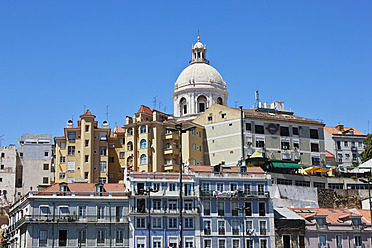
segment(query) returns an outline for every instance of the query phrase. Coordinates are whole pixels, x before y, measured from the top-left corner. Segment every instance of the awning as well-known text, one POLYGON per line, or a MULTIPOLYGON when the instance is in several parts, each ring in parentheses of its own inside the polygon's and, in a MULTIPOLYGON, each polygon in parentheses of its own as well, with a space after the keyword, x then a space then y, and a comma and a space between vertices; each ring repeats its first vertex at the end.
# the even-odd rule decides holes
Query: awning
POLYGON ((325 169, 317 166, 313 166, 313 167, 308 168, 303 171, 310 172, 326 172, 330 171, 329 169, 325 169))
POLYGON ((301 169, 301 166, 300 165, 296 163, 280 162, 272 162, 272 165, 277 168, 284 168, 297 169, 301 169))

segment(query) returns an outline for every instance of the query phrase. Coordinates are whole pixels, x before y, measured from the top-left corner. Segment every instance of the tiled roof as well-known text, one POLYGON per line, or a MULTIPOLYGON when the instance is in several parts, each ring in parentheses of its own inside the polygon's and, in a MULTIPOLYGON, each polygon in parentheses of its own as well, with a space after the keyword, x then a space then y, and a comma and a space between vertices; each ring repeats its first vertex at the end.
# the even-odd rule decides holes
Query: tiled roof
POLYGON ((115 132, 120 133, 124 133, 125 132, 125 128, 121 126, 116 126, 115 131, 115 132))
MULTIPOLYGON (((165 179, 178 179, 179 177, 179 173, 169 172, 132 172, 133 178, 140 179, 163 179, 165 175, 165 179)), ((183 179, 191 179, 190 175, 183 173, 183 179)))
POLYGON ((324 131, 325 131, 330 134, 332 135, 335 134, 344 134, 351 129, 353 129, 354 133, 354 135, 365 135, 365 134, 361 132, 354 128, 348 127, 344 127, 344 131, 342 132, 337 129, 335 128, 337 127, 324 127, 324 131))
MULTIPOLYGON (((353 212, 348 209, 323 208, 289 208, 297 214, 305 218, 311 218, 317 216, 325 216, 327 221, 330 223, 340 223, 339 220, 342 221, 346 218, 353 217, 364 217, 360 214, 358 214, 353 212)), ((365 222, 363 219, 361 220, 365 222)))
MULTIPOLYGON (((189 165, 189 169, 193 172, 212 172, 212 170, 213 166, 201 165, 189 165)), ((246 167, 246 172, 249 173, 264 173, 264 172, 261 167, 246 167)), ((222 166, 222 171, 220 172, 239 172, 239 166, 232 166, 226 167, 222 166)))
POLYGON ((335 158, 334 154, 332 153, 327 150, 325 152, 325 157, 328 158, 335 158))
POLYGON ((250 118, 248 117, 254 118, 267 120, 267 119, 275 121, 294 122, 308 124, 320 125, 324 126, 325 124, 319 121, 314 120, 301 117, 290 114, 280 113, 276 113, 274 110, 273 112, 259 111, 251 109, 244 109, 243 112, 244 110, 245 117, 250 118))
POLYGON ((148 107, 144 105, 141 105, 137 113, 137 114, 140 113, 148 113, 146 114, 152 115, 152 110, 148 107))
POLYGON ((91 116, 96 117, 88 110, 90 109, 86 110, 86 112, 82 115, 79 117, 86 116, 91 116))
MULTIPOLYGON (((95 192, 95 185, 97 184, 91 183, 68 183, 67 185, 70 191, 73 192, 95 192)), ((125 184, 113 183, 111 184, 103 184, 104 188, 107 192, 124 192, 125 190, 125 184)), ((53 185, 44 190, 44 191, 48 191, 57 192, 60 190, 59 185, 59 183, 57 183, 53 185)))

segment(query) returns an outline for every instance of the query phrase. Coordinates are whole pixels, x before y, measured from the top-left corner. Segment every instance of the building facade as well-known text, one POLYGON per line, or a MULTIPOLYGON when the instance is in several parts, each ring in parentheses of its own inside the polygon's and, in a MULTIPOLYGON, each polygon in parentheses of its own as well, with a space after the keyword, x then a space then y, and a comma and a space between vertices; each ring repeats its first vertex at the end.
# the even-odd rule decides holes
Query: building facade
POLYGON ((24 134, 23 137, 18 138, 18 154, 20 163, 17 169, 17 183, 16 181, 17 190, 21 195, 25 195, 29 191, 38 190, 38 188, 42 189, 47 187, 54 183, 54 163, 53 156, 54 148, 52 144, 52 134, 24 134))
POLYGON ((8 241, 9 247, 102 247, 129 247, 129 229, 127 216, 128 214, 128 194, 123 184, 61 183, 52 186, 41 192, 37 191, 31 191, 23 198, 15 203, 10 210, 9 214, 10 218, 9 227, 7 231, 8 241))
POLYGON ((349 127, 345 127, 341 124, 339 124, 334 127, 324 127, 325 140, 325 144, 326 150, 333 154, 335 157, 336 162, 338 166, 349 168, 353 165, 359 165, 361 162, 361 158, 359 154, 364 151, 364 147, 363 142, 367 136, 354 128, 349 127))
POLYGON ((16 174, 17 162, 18 160, 16 147, 17 146, 13 145, 6 146, 0 147, 0 188, 1 198, 0 196, 2 206, 6 206, 14 203, 16 194, 15 186, 16 184, 16 174))
POLYGON ((239 109, 231 108, 217 104, 215 104, 195 119, 194 122, 205 127, 205 134, 206 138, 204 146, 206 150, 205 157, 206 164, 217 164, 224 160, 226 165, 237 165, 239 161, 243 158, 245 159, 257 151, 265 157, 270 159, 298 161, 302 165, 306 166, 317 165, 325 165, 325 147, 324 140, 323 123, 316 121, 293 115, 293 112, 285 111, 280 108, 273 108, 239 109))
POLYGON ((290 208, 293 212, 301 216, 305 219, 305 233, 306 247, 313 247, 326 248, 330 247, 341 248, 371 248, 371 221, 369 211, 354 209, 342 209, 320 208, 290 208))
POLYGON ((187 170, 194 174, 197 187, 196 192, 198 196, 198 204, 200 208, 199 228, 196 232, 196 237, 200 237, 200 246, 196 247, 210 248, 214 247, 223 248, 229 247, 238 248, 243 247, 243 241, 246 248, 260 247, 261 248, 274 247, 274 219, 272 202, 270 198, 271 181, 269 176, 259 167, 230 167, 221 165, 211 166, 200 166, 190 165, 187 170))

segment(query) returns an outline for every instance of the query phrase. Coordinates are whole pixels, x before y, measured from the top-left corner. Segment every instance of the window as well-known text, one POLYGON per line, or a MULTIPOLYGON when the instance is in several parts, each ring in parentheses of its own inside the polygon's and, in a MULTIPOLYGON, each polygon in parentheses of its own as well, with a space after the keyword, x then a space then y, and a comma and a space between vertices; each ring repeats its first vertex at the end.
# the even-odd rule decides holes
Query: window
POLYGON ((84 179, 88 179, 89 175, 89 172, 85 172, 84 175, 84 179))
POLYGON ((161 248, 161 237, 154 237, 153 240, 153 244, 152 248, 161 248))
POLYGON ((289 127, 280 126, 280 135, 283 136, 289 136, 289 127))
POLYGON ((161 228, 162 226, 162 217, 153 217, 152 220, 152 227, 155 228, 161 228))
POLYGON ((344 141, 344 146, 347 147, 349 146, 349 142, 348 141, 344 141))
POLYGON ((265 202, 259 202, 259 216, 265 216, 265 202))
POLYGON ((244 194, 249 195, 251 195, 251 184, 244 184, 244 194))
POLYGON ((336 248, 342 248, 343 246, 343 240, 342 235, 336 235, 336 248))
POLYGON ((238 188, 238 184, 236 183, 231 183, 230 186, 230 191, 236 191, 238 188))
POLYGON ((319 152, 319 144, 315 143, 311 143, 311 152, 319 152))
POLYGON ((251 131, 251 123, 246 123, 246 131, 251 131))
POLYGON ((145 248, 146 242, 145 238, 137 238, 137 244, 136 248, 145 248))
POLYGON ((296 179, 295 184, 296 186, 309 187, 310 187, 310 182, 308 181, 297 181, 296 179))
POLYGON ((203 204, 203 214, 206 215, 210 215, 210 201, 204 201, 203 204))
POLYGON ((326 236, 324 235, 319 235, 319 248, 325 248, 326 246, 326 236))
POLYGON ((107 139, 107 134, 105 132, 101 132, 100 134, 99 132, 99 139, 102 141, 106 141, 107 139))
POLYGON ((145 228, 145 218, 143 217, 136 217, 136 227, 139 228, 145 228))
POLYGON ((161 199, 153 199, 153 210, 161 210, 161 199))
POLYGON ((253 221, 251 220, 249 220, 245 222, 246 224, 246 233, 247 235, 251 235, 252 233, 252 229, 254 232, 253 225, 253 221))
POLYGON ((140 128, 140 133, 143 134, 141 133, 146 133, 146 126, 144 125, 143 124, 140 128))
POLYGON ((125 152, 121 152, 120 151, 119 156, 120 159, 124 159, 125 157, 125 152))
POLYGON ((225 222, 224 220, 220 220, 219 222, 218 220, 218 235, 225 235, 225 222))
POLYGON ((202 183, 202 190, 206 192, 209 192, 210 190, 210 184, 208 183, 202 183))
POLYGON ((312 157, 312 165, 320 165, 320 158, 318 157, 312 157))
POLYGON ((232 242, 232 248, 239 248, 240 246, 240 241, 237 239, 233 239, 232 242))
POLYGON ((103 173, 106 172, 106 161, 99 161, 99 172, 103 173))
POLYGON ((233 220, 231 226, 232 224, 232 235, 239 235, 240 233, 239 227, 240 225, 239 221, 235 220, 233 220))
POLYGON ((194 248, 194 245, 193 238, 186 237, 185 240, 185 248, 194 248))
POLYGON ((292 183, 293 185, 292 180, 288 179, 284 179, 278 178, 277 180, 277 184, 288 185, 292 185, 292 183))
POLYGON ((267 248, 267 240, 265 239, 260 239, 260 248, 267 248))
POLYGON ((298 141, 294 141, 293 144, 293 148, 295 149, 299 149, 299 142, 298 141))
POLYGON ((222 239, 219 239, 218 242, 218 248, 226 248, 226 240, 222 239))
POLYGON ((259 221, 259 227, 260 235, 266 235, 266 221, 259 221))
POLYGON ((39 233, 39 246, 47 246, 48 231, 46 230, 40 230, 39 233))
POLYGON ((169 243, 168 248, 177 248, 178 246, 178 238, 176 237, 169 237, 169 243))
POLYGON ((85 132, 89 132, 89 125, 85 125, 85 132))
POLYGON ((176 184, 174 183, 169 183, 169 191, 173 191, 171 192, 176 191, 176 184))
POLYGON ((86 244, 86 240, 87 236, 86 233, 86 229, 82 230, 79 230, 78 233, 78 243, 79 247, 81 246, 85 246, 86 244))
POLYGON ((86 206, 79 206, 78 209, 78 216, 79 220, 83 220, 86 219, 86 212, 87 214, 86 210, 86 206))
POLYGON ((191 184, 184 184, 184 194, 185 196, 189 196, 192 195, 192 191, 191 184))
POLYGON ((211 235, 211 221, 209 220, 204 220, 203 225, 204 231, 204 235, 211 235))
POLYGON ((310 129, 310 138, 314 139, 318 139, 319 138, 318 133, 318 129, 310 129))
POLYGON ((175 217, 169 217, 168 220, 168 224, 169 228, 177 228, 177 218, 175 217))
POLYGON ((99 181, 98 179, 99 183, 105 184, 107 181, 106 177, 99 177, 99 181))
POLYGON ((146 148, 147 144, 146 140, 144 139, 143 138, 140 142, 140 148, 146 148))
POLYGON ((298 127, 293 127, 292 129, 293 135, 299 135, 299 131, 298 127))
POLYGON ((325 228, 325 219, 323 218, 319 218, 318 217, 317 222, 318 229, 322 229, 325 228))
POLYGON ((104 245, 105 241, 105 230, 98 230, 97 233, 97 245, 104 245))
POLYGON ((65 172, 59 172, 59 177, 60 179, 64 179, 65 177, 65 172))
POLYGON ((76 132, 68 132, 68 138, 69 142, 74 142, 76 138, 76 132))
POLYGON ((222 201, 218 201, 218 206, 217 204, 218 212, 218 216, 224 216, 224 210, 225 208, 224 203, 226 202, 222 201))
POLYGON ((65 149, 66 147, 66 142, 60 142, 60 149, 65 149))
POLYGON ((66 246, 67 244, 67 230, 59 230, 59 234, 58 241, 59 239, 58 245, 61 246, 66 246))
POLYGON ((354 219, 356 218, 352 219, 352 221, 354 229, 359 229, 360 227, 360 219, 354 219))
POLYGON ((221 118, 223 119, 226 118, 226 113, 222 113, 224 114, 221 114, 221 118))
POLYGON ((115 241, 116 239, 116 244, 117 246, 122 245, 123 245, 123 241, 124 239, 123 234, 123 230, 116 230, 115 241))
POLYGON ((212 243, 210 239, 206 240, 205 238, 204 241, 204 246, 202 247, 207 248, 212 248, 212 243))
POLYGON ((140 164, 143 165, 147 164, 147 156, 144 154, 142 154, 140 158, 140 164))
POLYGON ((285 150, 289 150, 290 149, 290 145, 289 141, 282 141, 281 144, 281 149, 285 150))
POLYGON ((248 216, 252 216, 252 203, 250 202, 245 202, 245 209, 246 207, 245 211, 245 215, 248 216))
POLYGON ((222 183, 217 183, 217 191, 223 191, 224 189, 224 184, 222 183))
MULTIPOLYGON (((43 164, 43 170, 49 170, 49 164, 43 164)), ((3 169, 3 168, 2 167, 2 169, 3 169)))
POLYGON ((133 149, 133 143, 132 142, 128 142, 127 145, 127 149, 128 151, 132 151, 133 149))
POLYGON ((184 203, 184 210, 189 211, 193 210, 192 209, 192 200, 185 200, 184 203))
POLYGON ((239 212, 238 207, 238 201, 232 200, 231 201, 231 210, 232 216, 238 216, 239 212))
POLYGON ((176 211, 177 209, 177 200, 169 200, 168 203, 168 208, 169 210, 173 210, 176 211))
POLYGON ((265 142, 264 138, 260 138, 256 137, 256 147, 259 147, 264 148, 265 146, 265 142))
POLYGON ((356 235, 354 238, 355 243, 354 246, 356 248, 360 248, 364 247, 362 245, 362 239, 360 235, 356 235))
POLYGON ((99 149, 99 155, 102 156, 107 156, 107 147, 105 146, 100 146, 99 149))
POLYGON ((264 192, 265 188, 265 185, 263 184, 258 184, 257 187, 258 190, 257 191, 258 195, 264 195, 265 191, 264 192))
POLYGON ((89 161, 89 155, 85 155, 85 163, 88 163, 89 161))
POLYGON ((212 116, 209 116, 207 117, 208 121, 212 121, 212 116))
POLYGON ((114 163, 114 157, 109 157, 108 160, 109 163, 114 163))
POLYGON ((187 216, 184 220, 184 227, 187 228, 193 228, 193 218, 189 218, 187 216))
POLYGON ((262 125, 255 125, 255 133, 260 134, 264 134, 264 126, 262 125))
POLYGON ((253 244, 253 240, 251 239, 247 240, 245 241, 247 241, 246 244, 247 244, 246 248, 253 248, 254 247, 253 244))
POLYGON ((97 206, 97 219, 102 219, 100 220, 104 219, 104 215, 105 207, 103 206, 97 206))
POLYGON ((75 155, 75 146, 68 146, 68 155, 72 156, 75 155))
POLYGON ((325 183, 315 182, 313 184, 314 187, 319 188, 325 188, 325 183))
POLYGON ((49 182, 49 178, 47 177, 43 177, 43 184, 48 184, 49 182))

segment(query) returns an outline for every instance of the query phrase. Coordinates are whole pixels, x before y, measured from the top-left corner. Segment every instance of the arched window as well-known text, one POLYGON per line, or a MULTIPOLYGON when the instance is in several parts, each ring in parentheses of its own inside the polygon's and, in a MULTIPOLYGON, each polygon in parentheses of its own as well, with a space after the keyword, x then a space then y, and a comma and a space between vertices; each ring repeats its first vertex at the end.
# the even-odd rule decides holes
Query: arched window
POLYGON ((147 156, 144 154, 143 153, 140 157, 140 164, 143 165, 147 164, 147 156))
POLYGON ((205 111, 207 106, 207 98, 203 95, 202 95, 197 98, 197 102, 198 112, 201 113, 205 111))
POLYGON ((132 142, 128 142, 127 146, 127 150, 130 151, 134 150, 133 149, 133 143, 132 142))
POLYGON ((221 97, 218 97, 217 100, 217 104, 223 105, 223 101, 221 97))
POLYGON ((180 103, 180 111, 181 115, 183 115, 187 114, 187 103, 185 98, 181 98, 180 103))
POLYGON ((133 158, 132 157, 128 157, 127 162, 127 166, 132 166, 133 164, 133 158))
POLYGON ((146 148, 147 143, 145 139, 142 139, 140 142, 140 148, 146 148))
POLYGON ((130 127, 127 131, 128 136, 132 136, 133 134, 133 129, 131 128, 130 127))
POLYGON ((140 128, 140 133, 143 134, 141 133, 146 133, 146 126, 144 125, 143 124, 140 128))

